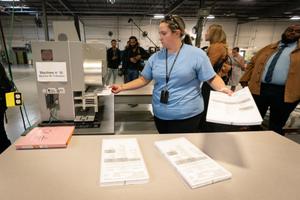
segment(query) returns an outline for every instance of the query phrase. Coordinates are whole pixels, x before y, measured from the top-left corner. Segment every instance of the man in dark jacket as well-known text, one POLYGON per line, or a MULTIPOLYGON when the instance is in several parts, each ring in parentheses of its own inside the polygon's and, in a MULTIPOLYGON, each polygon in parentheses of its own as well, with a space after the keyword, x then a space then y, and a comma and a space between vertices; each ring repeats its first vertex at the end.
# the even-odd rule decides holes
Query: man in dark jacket
POLYGON ((13 88, 13 87, 10 81, 7 76, 4 68, 2 64, 0 62, 0 154, 8 147, 9 147, 11 143, 6 134, 4 123, 4 115, 7 108, 6 105, 5 94, 6 92, 10 92, 13 88))
POLYGON ((143 63, 142 61, 147 58, 148 58, 148 53, 141 47, 140 47, 137 39, 135 36, 131 36, 129 39, 128 45, 124 51, 122 60, 123 64, 122 66, 125 74, 124 73, 124 78, 125 82, 129 82, 139 77, 139 71, 142 71, 143 67, 143 63))
POLYGON ((118 72, 118 66, 120 65, 121 59, 120 51, 117 47, 117 42, 114 38, 112 41, 111 39, 111 45, 112 47, 107 50, 107 58, 108 66, 107 64, 108 70, 106 76, 105 84, 108 85, 109 85, 110 80, 112 74, 113 76, 113 83, 116 83, 116 79, 118 72))

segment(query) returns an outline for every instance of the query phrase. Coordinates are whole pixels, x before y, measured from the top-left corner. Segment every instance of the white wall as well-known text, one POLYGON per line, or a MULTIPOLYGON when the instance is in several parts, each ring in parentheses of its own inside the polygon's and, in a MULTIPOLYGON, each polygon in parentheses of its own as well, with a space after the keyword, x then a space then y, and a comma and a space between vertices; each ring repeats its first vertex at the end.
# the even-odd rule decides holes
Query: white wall
MULTIPOLYGON (((203 29, 202 38, 203 38, 208 26, 214 23, 221 24, 224 28, 227 35, 227 39, 229 47, 238 46, 242 48, 256 50, 272 42, 274 42, 280 39, 282 33, 288 25, 295 22, 284 20, 265 20, 255 21, 248 23, 238 25, 236 19, 214 19, 206 22, 203 29)), ((98 17, 83 17, 81 18, 85 26, 86 39, 89 41, 97 40, 109 46, 111 39, 120 39, 120 49, 123 49, 128 39, 131 35, 135 35, 139 39, 142 46, 147 49, 149 46, 153 46, 147 38, 142 37, 141 33, 132 23, 128 23, 129 17, 96 16, 98 17), (108 35, 109 30, 113 32, 113 37, 108 35)), ((12 46, 24 46, 25 43, 34 40, 44 40, 44 32, 43 28, 37 28, 34 22, 34 17, 27 16, 25 17, 17 16, 14 24, 12 46)), ((134 21, 143 30, 148 32, 148 36, 158 45, 160 45, 158 31, 159 20, 155 20, 147 17, 132 17, 134 21)), ((6 39, 10 39, 11 35, 11 17, 3 17, 2 23, 3 23, 6 39)), ((53 38, 52 21, 57 20, 68 20, 73 18, 71 17, 55 16, 48 17, 49 33, 50 38, 53 38)), ((192 33, 192 29, 195 25, 197 20, 196 18, 186 18, 186 30, 190 35, 196 37, 192 33)), ((209 43, 202 41, 200 46, 205 46, 209 43)))

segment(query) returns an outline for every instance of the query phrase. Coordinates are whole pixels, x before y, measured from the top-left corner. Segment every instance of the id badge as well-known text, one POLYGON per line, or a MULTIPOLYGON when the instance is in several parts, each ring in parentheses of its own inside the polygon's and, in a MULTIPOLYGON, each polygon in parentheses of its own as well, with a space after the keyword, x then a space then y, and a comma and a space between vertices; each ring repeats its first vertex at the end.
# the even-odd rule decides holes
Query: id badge
POLYGON ((162 90, 161 93, 160 102, 166 104, 168 103, 169 94, 168 90, 162 90))

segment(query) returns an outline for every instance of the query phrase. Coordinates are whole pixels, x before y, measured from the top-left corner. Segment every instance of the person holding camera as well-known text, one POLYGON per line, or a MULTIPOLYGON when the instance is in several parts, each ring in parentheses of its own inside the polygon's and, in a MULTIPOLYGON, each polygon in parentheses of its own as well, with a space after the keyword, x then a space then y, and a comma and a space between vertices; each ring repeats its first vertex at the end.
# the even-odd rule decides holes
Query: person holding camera
POLYGON ((122 66, 124 73, 124 82, 126 83, 138 78, 139 76, 139 71, 141 71, 143 67, 143 60, 147 58, 148 58, 148 53, 140 46, 138 41, 136 37, 132 35, 129 39, 128 44, 123 53, 122 62, 122 66))
POLYGON ((117 84, 111 86, 113 93, 118 93, 125 90, 137 89, 146 85, 152 80, 154 80, 154 86, 152 98, 152 104, 153 108, 155 125, 159 133, 176 133, 197 132, 202 112, 204 108, 203 100, 200 86, 201 82, 207 81, 215 90, 230 94, 233 92, 226 88, 224 83, 220 77, 215 73, 205 52, 198 48, 188 45, 182 43, 182 39, 185 34, 185 23, 181 17, 173 15, 168 15, 160 22, 159 29, 160 40, 162 44, 163 48, 150 57, 146 65, 139 78, 133 81, 121 85, 117 84))

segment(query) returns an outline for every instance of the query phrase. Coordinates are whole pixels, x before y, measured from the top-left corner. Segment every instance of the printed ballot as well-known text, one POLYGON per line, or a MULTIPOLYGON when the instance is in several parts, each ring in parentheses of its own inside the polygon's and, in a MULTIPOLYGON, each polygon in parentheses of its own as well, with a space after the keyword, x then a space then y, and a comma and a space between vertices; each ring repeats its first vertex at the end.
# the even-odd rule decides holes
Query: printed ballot
POLYGON ((246 87, 236 92, 231 96, 221 92, 211 91, 209 101, 207 114, 206 119, 209 122, 224 124, 237 125, 260 125, 263 120, 259 112, 252 96, 248 87, 246 87))
POLYGON ((103 186, 121 185, 134 184, 140 184, 148 182, 149 178, 148 172, 146 167, 136 138, 124 138, 120 139, 103 139, 102 143, 101 162, 100 185, 103 186))
POLYGON ((184 137, 177 138, 168 140, 156 141, 155 145, 164 156, 172 165, 179 173, 188 184, 191 188, 195 188, 222 181, 231 178, 232 174, 200 150, 184 137))

